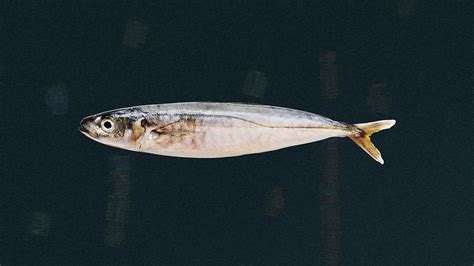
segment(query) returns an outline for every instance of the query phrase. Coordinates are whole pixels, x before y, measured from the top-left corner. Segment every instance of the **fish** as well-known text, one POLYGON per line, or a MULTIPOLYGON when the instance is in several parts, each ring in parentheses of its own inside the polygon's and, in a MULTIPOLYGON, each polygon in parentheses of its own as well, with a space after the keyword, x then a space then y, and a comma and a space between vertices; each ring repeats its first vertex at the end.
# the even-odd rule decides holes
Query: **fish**
POLYGON ((144 105, 117 109, 103 112, 83 118, 79 126, 79 131, 89 138, 105 145, 132 151, 168 156, 191 158, 220 158, 262 153, 314 142, 334 137, 349 138, 380 164, 385 164, 380 152, 371 141, 371 135, 379 131, 391 128, 397 122, 393 120, 383 120, 366 123, 349 124, 333 120, 324 116, 290 108, 258 104, 223 102, 182 102, 180 103, 171 103, 144 105))

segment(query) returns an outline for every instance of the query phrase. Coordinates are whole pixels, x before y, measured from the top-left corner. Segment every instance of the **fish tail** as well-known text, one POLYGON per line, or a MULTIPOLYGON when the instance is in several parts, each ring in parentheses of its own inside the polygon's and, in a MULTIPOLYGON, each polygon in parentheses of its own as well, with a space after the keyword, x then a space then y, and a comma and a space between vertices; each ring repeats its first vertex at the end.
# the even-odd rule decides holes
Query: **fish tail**
POLYGON ((382 164, 384 164, 384 160, 383 160, 380 152, 371 141, 370 136, 374 133, 383 130, 391 128, 396 122, 395 120, 382 120, 378 121, 365 123, 354 124, 353 126, 357 128, 354 134, 350 136, 353 141, 373 158, 373 159, 382 164))

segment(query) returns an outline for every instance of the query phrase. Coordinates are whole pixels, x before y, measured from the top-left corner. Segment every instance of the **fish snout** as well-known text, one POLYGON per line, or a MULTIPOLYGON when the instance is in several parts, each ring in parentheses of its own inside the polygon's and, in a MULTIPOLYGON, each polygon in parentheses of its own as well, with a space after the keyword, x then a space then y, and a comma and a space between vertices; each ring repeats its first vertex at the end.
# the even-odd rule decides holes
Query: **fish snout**
POLYGON ((93 126, 94 122, 94 118, 92 117, 85 117, 87 118, 83 118, 80 122, 80 124, 78 128, 79 131, 84 134, 91 137, 96 137, 97 135, 95 131, 94 133, 93 126))
POLYGON ((78 128, 79 131, 84 133, 88 131, 87 130, 85 126, 81 123, 78 128))

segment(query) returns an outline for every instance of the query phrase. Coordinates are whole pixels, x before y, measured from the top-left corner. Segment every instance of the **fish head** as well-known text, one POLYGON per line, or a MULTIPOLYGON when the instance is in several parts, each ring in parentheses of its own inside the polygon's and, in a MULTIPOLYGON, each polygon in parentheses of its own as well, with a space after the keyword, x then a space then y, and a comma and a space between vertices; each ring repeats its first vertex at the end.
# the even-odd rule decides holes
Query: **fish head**
POLYGON ((86 117, 81 120, 79 128, 78 128, 81 133, 93 140, 106 145, 122 148, 129 148, 126 134, 127 128, 128 118, 115 112, 108 112, 99 114, 86 117))

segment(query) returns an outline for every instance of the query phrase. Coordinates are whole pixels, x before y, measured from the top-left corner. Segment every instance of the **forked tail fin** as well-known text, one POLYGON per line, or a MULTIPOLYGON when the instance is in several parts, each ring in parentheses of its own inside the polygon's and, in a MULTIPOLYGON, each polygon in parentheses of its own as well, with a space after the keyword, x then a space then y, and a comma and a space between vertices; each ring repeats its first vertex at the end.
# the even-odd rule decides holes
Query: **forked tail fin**
POLYGON ((370 136, 374 133, 383 130, 391 128, 396 122, 395 120, 383 120, 379 121, 367 123, 353 124, 358 130, 354 135, 350 136, 351 139, 374 159, 378 162, 382 164, 384 163, 380 152, 371 141, 370 136))

